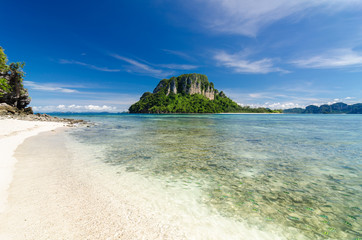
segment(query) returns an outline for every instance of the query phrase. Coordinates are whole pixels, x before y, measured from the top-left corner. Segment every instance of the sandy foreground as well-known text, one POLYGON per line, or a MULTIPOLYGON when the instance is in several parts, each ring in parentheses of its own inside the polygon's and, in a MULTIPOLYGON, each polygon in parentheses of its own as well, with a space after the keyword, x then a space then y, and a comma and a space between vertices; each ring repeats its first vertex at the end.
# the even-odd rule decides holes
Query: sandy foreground
POLYGON ((13 172, 16 161, 15 157, 13 156, 16 149, 25 139, 38 134, 42 132, 50 131, 63 126, 63 123, 53 122, 28 121, 24 121, 12 119, 0 119, 0 151, 1 155, 0 168, 0 213, 4 211, 7 200, 7 191, 9 187, 11 181, 13 177, 13 172))
POLYGON ((112 191, 107 190, 102 184, 94 184, 97 179, 91 180, 96 176, 91 176, 72 160, 71 152, 67 152, 64 134, 65 129, 62 123, 34 122, 11 120, 0 120, 0 136, 1 166, 0 170, 1 198, 0 227, 0 240, 10 239, 14 240, 39 239, 184 239, 184 236, 166 222, 161 222, 153 212, 140 208, 129 199, 115 195, 112 191))
POLYGON ((210 215, 207 209, 200 206, 196 199, 190 202, 188 193, 179 190, 168 192, 162 192, 156 183, 147 184, 137 175, 123 173, 114 178, 113 170, 96 159, 82 158, 85 152, 71 144, 77 144, 68 139, 65 131, 73 131, 68 128, 61 128, 64 123, 34 122, 11 120, 0 120, 0 150, 1 154, 0 165, 1 202, 0 221, 0 240, 91 239, 202 239, 264 239, 282 239, 271 233, 267 234, 255 229, 251 229, 240 223, 215 215, 210 215))

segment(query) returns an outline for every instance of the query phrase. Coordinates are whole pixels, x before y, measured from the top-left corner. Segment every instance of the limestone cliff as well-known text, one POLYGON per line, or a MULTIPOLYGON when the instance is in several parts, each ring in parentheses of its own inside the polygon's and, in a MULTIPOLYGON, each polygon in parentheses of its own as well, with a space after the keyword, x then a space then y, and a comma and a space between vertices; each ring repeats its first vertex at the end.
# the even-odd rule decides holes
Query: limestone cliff
POLYGON ((211 82, 209 82, 207 76, 200 74, 192 73, 194 74, 186 74, 168 79, 161 80, 154 90, 153 92, 154 94, 163 91, 167 96, 171 93, 176 94, 180 93, 181 94, 186 94, 190 95, 195 94, 200 94, 204 96, 210 100, 215 100, 215 94, 218 94, 218 91, 214 89, 214 84, 211 82))
POLYGON ((161 80, 152 93, 150 92, 145 92, 141 97, 139 101, 129 107, 129 113, 208 113, 231 112, 238 112, 243 110, 241 106, 231 100, 222 92, 220 92, 214 88, 214 84, 208 81, 207 76, 200 74, 192 73, 194 74, 186 74, 171 78, 161 80))

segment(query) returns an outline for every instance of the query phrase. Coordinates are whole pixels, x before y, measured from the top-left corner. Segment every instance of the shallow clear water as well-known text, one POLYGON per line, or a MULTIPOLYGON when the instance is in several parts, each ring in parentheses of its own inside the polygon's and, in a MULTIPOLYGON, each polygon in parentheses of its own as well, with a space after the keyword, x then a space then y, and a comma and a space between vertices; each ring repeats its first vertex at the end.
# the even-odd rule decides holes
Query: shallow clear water
POLYGON ((202 193, 194 196, 190 193, 190 198, 194 197, 201 205, 205 206, 213 213, 238 221, 244 222, 266 232, 275 231, 275 226, 286 239, 362 239, 362 116, 358 115, 199 115, 138 115, 124 114, 105 116, 80 116, 98 124, 94 127, 81 129, 72 132, 72 136, 78 141, 94 148, 94 157, 111 167, 117 167, 118 173, 131 172, 160 183, 167 189, 197 189, 202 193))

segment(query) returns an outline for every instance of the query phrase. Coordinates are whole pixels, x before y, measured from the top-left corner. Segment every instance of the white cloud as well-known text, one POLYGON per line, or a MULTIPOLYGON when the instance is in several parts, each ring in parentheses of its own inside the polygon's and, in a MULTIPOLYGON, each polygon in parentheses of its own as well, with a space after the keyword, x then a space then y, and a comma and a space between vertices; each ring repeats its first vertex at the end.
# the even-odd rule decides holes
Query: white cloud
POLYGON ((320 55, 304 58, 298 59, 290 62, 300 68, 314 68, 318 69, 329 68, 334 68, 357 67, 362 67, 362 53, 357 52, 350 49, 339 49, 335 50, 329 51, 320 55))
POLYGON ((254 104, 242 104, 238 103, 239 105, 244 106, 248 106, 254 108, 258 108, 260 107, 272 109, 283 109, 298 108, 302 108, 306 107, 306 105, 302 105, 297 103, 291 102, 264 102, 266 103, 254 104))
POLYGON ((189 70, 198 68, 199 67, 195 65, 183 64, 155 64, 149 63, 143 60, 136 60, 124 57, 117 54, 109 54, 113 57, 119 60, 121 60, 130 64, 127 69, 128 72, 131 72, 150 76, 156 78, 164 78, 174 74, 174 71, 170 71, 169 69, 176 70, 189 70))
POLYGON ((190 70, 198 68, 199 67, 195 65, 181 64, 159 64, 161 65, 157 65, 163 68, 173 69, 180 70, 190 70))
POLYGON ((99 71, 108 72, 118 72, 121 70, 117 69, 110 69, 106 67, 99 67, 94 65, 81 62, 73 60, 68 60, 63 59, 59 60, 59 63, 64 64, 71 64, 83 66, 88 68, 91 69, 99 71))
POLYGON ((267 107, 273 109, 282 109, 297 108, 301 108, 306 106, 302 105, 301 105, 297 103, 291 102, 278 102, 272 103, 266 102, 268 103, 265 103, 263 107, 267 107))
POLYGON ((269 58, 265 58, 260 60, 253 61, 247 60, 245 55, 243 54, 229 54, 223 51, 222 51, 220 52, 219 52, 214 55, 214 59, 221 65, 230 68, 232 68, 235 72, 240 73, 264 74, 272 72, 277 72, 288 73, 288 71, 282 69, 274 66, 273 64, 273 60, 269 58))
POLYGON ((34 106, 33 109, 36 112, 119 112, 122 110, 116 109, 118 108, 114 106, 102 105, 78 105, 74 104, 70 105, 61 105, 63 104, 56 106, 52 105, 46 106, 34 106))
POLYGON ((47 83, 45 84, 39 84, 32 81, 24 81, 24 85, 29 88, 31 89, 43 91, 52 91, 66 93, 76 93, 79 91, 72 89, 66 88, 47 83))
POLYGON ((264 93, 251 93, 247 95, 249 96, 249 97, 253 99, 256 99, 265 98, 263 99, 267 98, 271 98, 269 97, 264 93))
POLYGON ((128 72, 132 72, 146 75, 151 76, 155 78, 164 78, 169 76, 174 73, 172 72, 164 71, 160 69, 156 69, 147 64, 128 58, 121 56, 117 54, 110 54, 111 56, 115 58, 126 62, 130 64, 129 69, 128 67, 128 72))
POLYGON ((115 107, 107 106, 105 105, 101 106, 93 105, 89 105, 84 107, 87 109, 93 111, 110 111, 115 110, 115 107))
POLYGON ((316 103, 324 104, 332 99, 326 98, 320 98, 320 93, 317 88, 313 93, 297 92, 292 92, 287 89, 290 89, 281 86, 276 89, 269 89, 265 91, 261 92, 247 92, 243 89, 225 89, 224 91, 228 97, 244 106, 259 107, 265 107, 273 109, 283 109, 300 107, 304 107, 311 104, 316 103))
POLYGON ((200 4, 190 9, 198 20, 207 28, 218 32, 222 32, 245 35, 254 37, 264 27, 282 19, 289 17, 295 17, 296 19, 315 12, 334 12, 339 11, 347 7, 361 7, 361 1, 355 0, 276 0, 271 1, 267 0, 197 0, 200 4))
POLYGON ((192 61, 195 60, 194 58, 183 52, 174 50, 164 49, 163 50, 164 52, 180 57, 184 59, 192 61))

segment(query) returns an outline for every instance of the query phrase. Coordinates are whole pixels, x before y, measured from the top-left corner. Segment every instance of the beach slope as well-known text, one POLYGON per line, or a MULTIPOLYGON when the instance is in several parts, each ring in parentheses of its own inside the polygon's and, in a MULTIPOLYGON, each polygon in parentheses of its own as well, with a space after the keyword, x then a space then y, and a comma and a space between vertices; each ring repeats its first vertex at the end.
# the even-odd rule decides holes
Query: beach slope
POLYGON ((16 149, 25 139, 38 134, 42 132, 49 131, 53 130, 64 125, 63 123, 57 122, 28 121, 12 119, 0 119, 0 151, 1 155, 0 168, 0 213, 4 211, 8 196, 7 191, 12 180, 13 176, 14 167, 17 159, 13 156, 16 149))
MULTIPOLYGON (((45 132, 27 139, 21 144, 25 137, 35 135, 35 131, 55 129, 58 125, 35 123, 28 125, 24 122, 12 122, 16 126, 9 133, 2 129, 2 143, 9 147, 2 146, 2 151, 6 152, 6 161, 9 167, 3 170, 9 172, 15 168, 13 172, 12 181, 7 180, 7 186, 10 184, 6 194, 8 200, 4 211, 0 213, 0 239, 80 239, 184 239, 183 235, 166 222, 160 221, 152 211, 148 211, 136 204, 127 200, 127 196, 119 196, 112 191, 108 190, 106 186, 90 172, 85 170, 88 165, 79 165, 79 160, 74 158, 72 152, 68 151, 66 144, 66 135, 62 129, 45 132)), ((4 124, 10 124, 11 122, 3 121, 4 124)))

